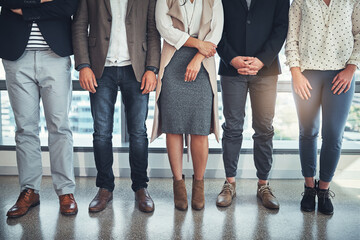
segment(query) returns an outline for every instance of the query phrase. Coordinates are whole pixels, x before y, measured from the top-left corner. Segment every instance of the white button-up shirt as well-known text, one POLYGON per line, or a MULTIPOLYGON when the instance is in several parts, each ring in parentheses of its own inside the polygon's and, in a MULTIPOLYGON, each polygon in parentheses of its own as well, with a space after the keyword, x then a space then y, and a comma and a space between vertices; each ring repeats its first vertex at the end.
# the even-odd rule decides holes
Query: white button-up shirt
MULTIPOLYGON (((169 12, 169 8, 166 0, 157 0, 155 18, 156 16, 156 22, 157 28, 162 37, 171 45, 175 47, 178 50, 183 46, 190 36, 197 38, 200 28, 202 13, 202 0, 195 0, 192 4, 190 0, 188 0, 183 6, 183 1, 179 1, 174 4, 180 4, 181 12, 184 20, 185 32, 180 30, 173 27, 171 17, 167 13, 169 12)), ((215 0, 213 7, 213 17, 211 21, 211 30, 212 34, 208 34, 204 40, 211 42, 217 45, 221 39, 223 28, 224 21, 223 16, 223 9, 222 5, 221 0, 215 0)))
POLYGON ((331 0, 328 7, 323 0, 294 0, 290 7, 289 18, 289 28, 286 45, 286 50, 287 64, 291 67, 299 67, 303 70, 339 70, 345 68, 347 64, 353 64, 360 68, 360 0, 331 0))
POLYGON ((110 0, 111 6, 112 18, 112 22, 110 38, 109 47, 106 60, 105 66, 124 66, 131 65, 130 57, 128 48, 125 22, 127 7, 128 0, 110 0))

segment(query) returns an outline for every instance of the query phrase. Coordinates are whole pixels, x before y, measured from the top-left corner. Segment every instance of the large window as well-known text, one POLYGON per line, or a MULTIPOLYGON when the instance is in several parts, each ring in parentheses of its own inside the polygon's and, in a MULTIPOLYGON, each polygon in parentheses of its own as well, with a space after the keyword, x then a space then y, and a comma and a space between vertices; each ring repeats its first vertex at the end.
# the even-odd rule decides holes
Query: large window
MULTIPOLYGON (((297 148, 298 128, 298 124, 295 105, 293 99, 290 82, 291 80, 291 75, 288 67, 283 65, 282 68, 283 73, 279 77, 279 82, 284 83, 285 89, 278 93, 276 105, 276 112, 274 120, 275 136, 274 135, 275 145, 282 148, 297 148)), ((92 146, 92 133, 93 131, 89 95, 86 91, 73 91, 71 111, 69 115, 71 122, 71 128, 73 132, 75 146, 92 146)), ((2 90, 0 94, 1 109, 0 110, 1 117, 0 126, 0 145, 14 145, 15 126, 13 114, 10 106, 7 91, 2 90)), ((353 148, 359 148, 360 140, 360 92, 356 92, 346 127, 344 137, 344 147, 353 148)), ((122 133, 121 129, 125 129, 121 114, 122 114, 121 95, 119 91, 114 118, 114 146, 126 146, 122 137, 122 133)), ((251 125, 251 113, 250 100, 248 99, 246 107, 246 116, 244 130, 244 147, 251 147, 251 140, 253 132, 251 125)), ((154 114, 155 98, 155 92, 150 94, 148 118, 146 122, 149 137, 150 138, 154 114)), ((47 145, 47 131, 45 121, 45 117, 41 108, 41 121, 39 126, 42 145, 47 145)), ((218 93, 219 101, 219 115, 220 125, 225 121, 222 112, 221 92, 218 93)), ((165 147, 164 135, 163 135, 151 145, 153 147, 165 147)), ((215 140, 214 135, 210 135, 210 147, 220 148, 221 146, 215 140)), ((4 84, 5 74, 1 63, 0 66, 0 83, 4 84)), ((284 49, 280 54, 280 58, 281 64, 285 62, 284 49)), ((356 81, 360 81, 360 73, 358 70, 355 77, 356 81)), ((73 71, 73 79, 78 79, 78 73, 73 71)), ((217 65, 220 60, 217 58, 217 65)), ((221 134, 223 130, 220 128, 221 134)))

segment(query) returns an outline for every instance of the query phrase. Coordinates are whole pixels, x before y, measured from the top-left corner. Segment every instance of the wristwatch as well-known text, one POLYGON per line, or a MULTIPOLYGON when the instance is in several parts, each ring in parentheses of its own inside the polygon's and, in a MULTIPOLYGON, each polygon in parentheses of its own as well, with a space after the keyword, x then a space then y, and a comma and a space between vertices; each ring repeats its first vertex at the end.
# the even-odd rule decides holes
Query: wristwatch
POLYGON ((147 71, 151 71, 155 73, 156 74, 158 74, 159 70, 157 67, 149 66, 147 66, 146 69, 147 71))

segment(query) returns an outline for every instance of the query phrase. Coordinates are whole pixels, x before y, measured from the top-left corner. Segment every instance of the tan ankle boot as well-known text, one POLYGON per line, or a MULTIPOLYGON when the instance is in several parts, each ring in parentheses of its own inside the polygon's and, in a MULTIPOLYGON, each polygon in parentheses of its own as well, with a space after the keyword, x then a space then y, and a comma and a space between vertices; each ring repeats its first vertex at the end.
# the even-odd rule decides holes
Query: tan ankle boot
POLYGON ((174 200, 175 208, 182 211, 186 210, 188 208, 187 195, 185 183, 185 177, 183 174, 181 180, 177 180, 173 179, 173 184, 174 200))
POLYGON ((205 203, 204 190, 204 179, 200 180, 196 180, 193 175, 192 193, 192 208, 196 210, 200 210, 204 208, 205 203))

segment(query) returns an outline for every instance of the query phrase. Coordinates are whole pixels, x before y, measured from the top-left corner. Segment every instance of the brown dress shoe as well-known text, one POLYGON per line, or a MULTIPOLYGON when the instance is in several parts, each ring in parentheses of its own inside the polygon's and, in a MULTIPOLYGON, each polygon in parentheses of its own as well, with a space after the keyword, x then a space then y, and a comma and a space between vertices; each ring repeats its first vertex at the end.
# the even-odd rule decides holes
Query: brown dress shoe
POLYGON ((274 196, 270 187, 269 184, 260 184, 258 183, 257 197, 261 200, 264 207, 271 209, 279 209, 279 203, 275 196, 274 196))
POLYGON ((174 200, 175 208, 182 211, 186 210, 188 207, 187 195, 185 183, 185 177, 183 174, 181 180, 177 180, 173 179, 173 184, 174 200))
POLYGON ((236 182, 230 183, 226 180, 220 193, 217 198, 216 205, 220 207, 227 207, 231 205, 233 199, 236 195, 236 182))
POLYGON ((143 212, 149 213, 154 211, 154 203, 151 197, 146 188, 141 188, 135 192, 135 199, 138 205, 139 210, 143 212))
POLYGON ((204 179, 200 180, 196 180, 193 175, 192 195, 192 208, 195 210, 201 210, 203 209, 205 204, 204 189, 204 179))
POLYGON ((113 193, 104 188, 99 188, 97 195, 94 198, 90 203, 89 206, 89 212, 99 212, 105 209, 109 201, 110 202, 113 198, 113 193))
POLYGON ((39 196, 40 195, 36 193, 35 194, 34 189, 24 189, 20 194, 17 201, 14 206, 13 205, 7 213, 8 218, 14 218, 23 216, 24 215, 28 212, 30 208, 36 206, 40 204, 39 196))
POLYGON ((77 214, 78 210, 76 201, 75 200, 73 194, 65 194, 59 196, 60 206, 60 212, 64 215, 73 215, 77 214))

